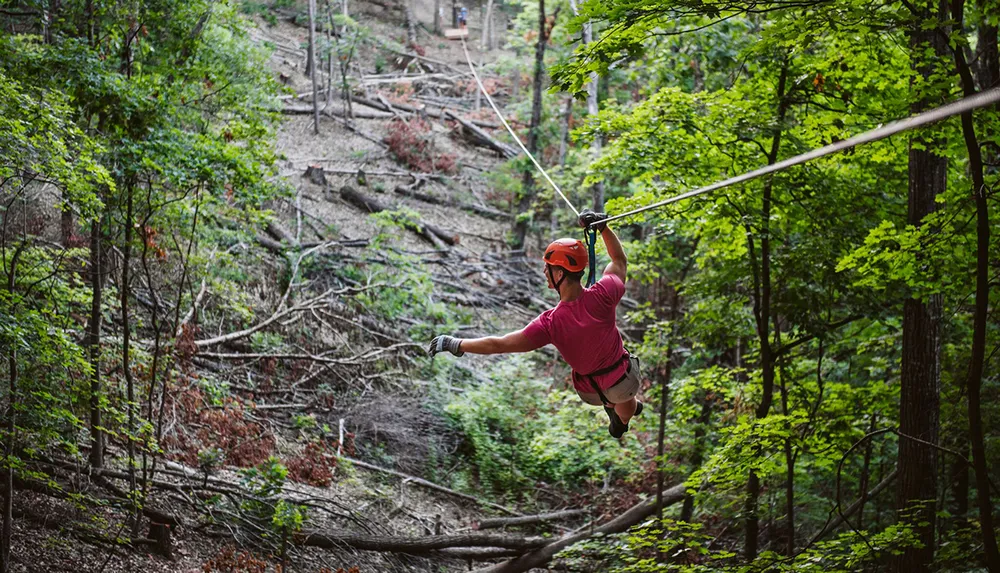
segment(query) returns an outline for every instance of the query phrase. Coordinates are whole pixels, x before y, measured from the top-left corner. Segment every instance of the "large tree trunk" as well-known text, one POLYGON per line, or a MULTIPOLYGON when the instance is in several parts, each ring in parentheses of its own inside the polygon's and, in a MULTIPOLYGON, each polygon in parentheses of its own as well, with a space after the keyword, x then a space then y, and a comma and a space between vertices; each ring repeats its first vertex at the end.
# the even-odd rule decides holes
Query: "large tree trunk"
MULTIPOLYGON (((526 148, 533 155, 537 155, 538 141, 538 128, 541 122, 542 106, 542 94, 544 74, 544 58, 548 38, 544 0, 538 0, 539 12, 539 37, 536 45, 533 88, 532 111, 526 148)), ((535 197, 534 180, 534 173, 530 165, 523 174, 521 194, 517 206, 518 213, 514 228, 514 234, 512 246, 515 250, 523 248, 529 224, 530 214, 535 197)))
MULTIPOLYGON (((762 372, 762 399, 755 412, 757 420, 768 417, 773 397, 775 374, 775 360, 770 342, 771 287, 770 219, 773 178, 769 177, 764 181, 762 191, 761 238, 760 245, 761 255, 759 288, 755 289, 754 311, 760 348, 760 357, 762 372)), ((761 486, 759 476, 751 470, 748 477, 747 495, 744 509, 745 521, 745 536, 744 557, 748 562, 756 559, 758 548, 759 519, 757 514, 759 493, 761 486)), ((781 141, 782 126, 787 110, 785 95, 788 71, 787 60, 783 65, 779 77, 777 93, 777 121, 767 159, 769 165, 776 163, 781 141)), ((748 239, 752 244, 753 239, 751 235, 748 239)), ((754 259, 750 264, 757 265, 754 259)), ((756 455, 764 455, 763 451, 756 455)))
MULTIPOLYGON (((910 523, 923 547, 908 547, 893 562, 894 570, 900 573, 928 572, 934 557, 937 489, 937 449, 905 437, 905 435, 937 445, 939 425, 940 337, 942 298, 939 294, 921 299, 908 299, 903 303, 902 350, 900 384, 900 416, 899 475, 896 504, 902 520, 910 523)), ((907 223, 916 226, 922 225, 924 218, 936 209, 935 197, 946 189, 947 159, 936 152, 944 147, 940 137, 931 132, 920 132, 912 136, 909 153, 909 190, 907 223)), ((946 36, 936 26, 929 29, 922 22, 934 18, 943 23, 948 17, 948 2, 936 0, 918 4, 919 13, 910 36, 910 47, 916 72, 929 79, 936 65, 947 52, 946 36), (933 55, 929 61, 923 55, 929 46, 933 55)), ((922 93, 911 106, 911 112, 917 113, 933 105, 941 94, 922 93)))

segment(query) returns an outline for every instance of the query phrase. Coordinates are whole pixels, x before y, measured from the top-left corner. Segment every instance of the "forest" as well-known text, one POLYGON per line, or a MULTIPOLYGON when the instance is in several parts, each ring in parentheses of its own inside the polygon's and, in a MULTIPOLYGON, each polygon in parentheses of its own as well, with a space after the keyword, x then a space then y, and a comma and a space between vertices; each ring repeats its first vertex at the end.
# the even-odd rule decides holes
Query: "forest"
MULTIPOLYGON (((3 0, 0 11, 0 573, 145 571, 222 573, 535 572, 699 573, 1000 572, 1000 317, 994 292, 1000 293, 1000 0, 3 0), (549 243, 563 237, 590 242, 593 278, 621 274, 625 288, 608 311, 629 354, 637 358, 642 408, 614 438, 615 411, 589 405, 564 347, 508 343, 574 300, 553 274, 549 243), (587 209, 611 231, 580 227, 587 209)), ((596 353, 595 328, 575 327, 571 339, 596 353)))

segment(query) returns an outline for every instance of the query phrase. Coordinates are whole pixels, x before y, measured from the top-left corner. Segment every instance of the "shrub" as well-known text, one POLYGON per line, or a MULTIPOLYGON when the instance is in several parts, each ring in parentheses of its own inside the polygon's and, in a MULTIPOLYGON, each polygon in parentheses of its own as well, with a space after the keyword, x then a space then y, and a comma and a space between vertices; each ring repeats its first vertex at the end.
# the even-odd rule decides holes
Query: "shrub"
POLYGON ((327 487, 333 482, 333 471, 336 467, 337 461, 335 454, 336 447, 321 441, 314 441, 307 444, 302 454, 291 458, 287 460, 288 476, 294 481, 320 487, 327 487))
POLYGON ((408 121, 396 119, 389 124, 389 135, 384 139, 395 159, 407 165, 410 169, 420 172, 436 172, 454 173, 456 169, 456 160, 455 155, 437 152, 433 140, 430 124, 425 120, 417 118, 408 121))
POLYGON ((572 391, 549 388, 549 382, 538 380, 529 361, 522 357, 511 357, 500 364, 492 374, 493 384, 480 386, 456 397, 445 409, 460 428, 466 440, 466 451, 476 469, 480 486, 507 493, 532 489, 541 482, 565 484, 572 489, 583 489, 589 485, 602 483, 609 472, 622 477, 631 477, 642 472, 643 447, 628 433, 624 448, 607 435, 605 414, 600 409, 583 405, 572 391))

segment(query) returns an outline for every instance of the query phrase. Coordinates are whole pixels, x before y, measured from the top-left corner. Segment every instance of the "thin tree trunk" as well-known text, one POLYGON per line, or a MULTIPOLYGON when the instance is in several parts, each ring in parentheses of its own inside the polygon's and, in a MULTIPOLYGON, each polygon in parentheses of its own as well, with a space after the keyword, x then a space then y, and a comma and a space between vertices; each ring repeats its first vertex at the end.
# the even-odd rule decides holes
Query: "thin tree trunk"
POLYGON ((312 89, 312 99, 314 120, 314 124, 313 128, 314 134, 319 134, 319 106, 317 80, 318 70, 319 67, 316 62, 315 43, 315 24, 316 0, 309 0, 308 5, 309 29, 309 61, 308 72, 310 76, 312 89))
MULTIPOLYGON (((871 467, 871 462, 874 446, 870 439, 866 444, 863 461, 863 465, 859 488, 860 494, 858 513, 858 529, 864 529, 864 511, 867 501, 868 485, 870 481, 871 467)), ((868 431, 870 433, 876 430, 878 416, 873 413, 870 423, 868 431)))
MULTIPOLYGON (((989 245, 990 239, 989 209, 981 148, 975 130, 971 111, 961 115, 962 131, 969 158, 969 170, 972 177, 977 219, 977 238, 976 283, 973 324, 973 340, 967 382, 969 432, 980 522, 986 563, 990 573, 1000 573, 1000 553, 998 549, 993 520, 993 506, 991 502, 989 472, 986 456, 981 408, 981 389, 986 351, 987 331, 987 321, 989 317, 990 259, 989 245)), ((976 93, 974 78, 961 50, 956 48, 953 52, 965 94, 968 98, 976 93)), ((953 16, 961 29, 965 0, 958 0, 953 6, 953 16)), ((988 69, 990 64, 986 61, 981 67, 988 69)), ((987 78, 986 82, 996 79, 987 78)))
MULTIPOLYGON (((6 416, 6 432, 4 448, 4 497, 2 530, 0 528, 0 573, 8 573, 11 569, 11 546, 13 519, 14 473, 12 460, 16 430, 15 419, 17 402, 16 395, 18 375, 16 348, 11 344, 8 353, 9 378, 8 385, 8 404, 6 416)), ((15 269, 12 264, 10 275, 11 279, 8 285, 11 291, 15 269)))
MULTIPOLYGON (((569 128, 571 121, 573 105, 573 97, 567 97, 563 113, 561 119, 561 133, 559 153, 559 159, 560 173, 564 172, 568 151, 568 146, 569 128)), ((558 237, 559 230, 558 219, 558 201, 554 196, 551 203, 550 220, 550 235, 553 241, 558 237)))
POLYGON ((60 222, 60 235, 61 245, 66 248, 70 248, 74 233, 74 218, 72 209, 68 202, 67 193, 63 193, 63 198, 64 204, 60 207, 61 211, 60 222))
POLYGON ((434 0, 434 16, 433 25, 434 33, 439 35, 442 33, 441 20, 441 0, 434 0))
MULTIPOLYGON (((785 506, 786 512, 785 531, 786 541, 785 554, 790 557, 795 554, 795 498, 794 494, 795 488, 795 468, 796 456, 794 451, 792 437, 783 439, 783 445, 786 467, 785 496, 785 506)), ((779 358, 780 362, 779 369, 779 389, 783 415, 789 416, 788 395, 788 376, 784 358, 779 358)), ((781 328, 777 316, 774 316, 775 345, 781 348, 781 328)), ((817 376, 821 377, 823 349, 822 339, 820 339, 819 357, 817 363, 817 376)))
POLYGON ((403 0, 403 5, 405 21, 407 32, 407 48, 412 50, 417 44, 417 36, 416 19, 413 11, 412 0, 403 0))
MULTIPOLYGON (((712 405, 712 401, 708 396, 707 392, 703 392, 701 396, 702 408, 697 419, 694 434, 694 448, 689 465, 694 468, 700 467, 704 460, 704 455, 707 448, 706 439, 708 432, 708 425, 711 419, 712 405)), ((686 494, 684 500, 680 516, 680 520, 686 522, 691 522, 693 517, 694 503, 694 496, 690 494, 686 494)))
MULTIPOLYGON (((596 71, 590 73, 590 80, 587 84, 587 112, 592 121, 596 118, 599 112, 598 94, 599 82, 599 77, 596 71)), ((593 207, 594 212, 604 212, 604 197, 605 191, 603 182, 598 182, 591 188, 593 207)), ((589 21, 583 25, 581 40, 581 45, 584 47, 593 42, 593 23, 589 21)), ((603 143, 601 134, 595 134, 590 144, 590 148, 594 158, 600 157, 603 143)), ((579 15, 577 0, 569 0, 575 17, 579 15)))
POLYGON ((127 428, 126 433, 128 468, 131 501, 133 510, 133 537, 138 533, 140 504, 136 475, 136 451, 135 447, 136 419, 135 385, 131 365, 131 321, 129 305, 129 297, 131 290, 130 268, 133 226, 133 207, 134 181, 128 181, 125 186, 126 200, 126 208, 124 224, 124 242, 122 250, 122 261, 121 282, 119 286, 122 323, 122 371, 126 382, 127 402, 127 428))
MULTIPOLYGON (((484 63, 489 27, 492 18, 493 0, 487 0, 487 4, 486 11, 482 26, 480 41, 480 54, 478 66, 482 70, 484 63)), ((481 109, 482 94, 478 89, 475 94, 475 108, 477 111, 481 109)))
POLYGON ((332 89, 334 74, 334 61, 333 38, 334 23, 333 16, 333 12, 331 4, 331 0, 326 0, 326 9, 328 20, 328 25, 326 31, 326 36, 327 42, 326 46, 328 75, 326 85, 326 102, 325 106, 328 108, 333 104, 333 89, 332 89))
MULTIPOLYGON (((17 386, 19 374, 15 344, 10 344, 8 351, 8 398, 4 445, 4 492, 2 525, 0 525, 0 573, 8 573, 11 569, 11 547, 13 520, 14 470, 13 457, 16 434, 17 386)), ((27 245, 27 241, 20 241, 10 260, 6 286, 8 293, 13 294, 16 284, 16 275, 19 258, 27 245)))
MULTIPOLYGON (((769 337, 770 331, 771 294, 770 221, 772 187, 773 179, 769 177, 763 182, 761 225, 761 259, 759 287, 755 289, 754 311, 760 347, 760 359, 762 370, 762 399, 756 410, 755 415, 758 420, 766 418, 769 413, 773 397, 775 374, 775 364, 769 337)), ((761 486, 759 476, 753 471, 749 471, 747 494, 744 510, 745 520, 745 536, 744 559, 749 562, 757 557, 759 532, 758 501, 761 486)), ((785 98, 788 64, 787 59, 782 67, 778 83, 777 122, 767 159, 769 164, 776 163, 781 141, 782 127, 787 109, 785 98)), ((752 246, 752 236, 747 237, 752 246)), ((755 266, 757 261, 752 260, 751 264, 755 266)))
MULTIPOLYGON (((544 57, 548 38, 544 0, 538 0, 539 10, 539 36, 536 46, 533 88, 532 113, 526 147, 532 155, 536 155, 538 146, 538 129, 541 121, 542 107, 542 95, 544 72, 544 57)), ((522 180, 522 192, 517 205, 518 213, 514 228, 513 249, 523 248, 529 224, 529 216, 535 196, 534 181, 534 173, 530 166, 525 170, 522 180)))
POLYGON ((102 226, 99 218, 93 221, 91 226, 90 249, 90 278, 92 293, 91 308, 86 339, 89 359, 92 370, 90 380, 90 420, 91 448, 89 459, 92 468, 101 468, 103 464, 105 437, 102 427, 101 391, 101 360, 102 300, 104 281, 102 243, 102 226))
MULTIPOLYGON (((940 339, 942 303, 941 295, 936 294, 922 299, 909 299, 904 302, 903 312, 900 387, 900 432, 937 445, 939 428, 940 339)), ((904 439, 899 441, 899 476, 896 504, 901 521, 910 523, 922 547, 907 547, 893 562, 893 570, 902 573, 930 572, 936 544, 937 450, 912 440, 904 439)), ((946 190, 947 159, 936 152, 944 143, 939 135, 920 131, 912 136, 909 153, 909 190, 907 223, 920 227, 925 217, 936 209, 935 197, 946 190)), ((919 14, 910 35, 910 45, 915 71, 926 79, 935 73, 937 63, 947 52, 946 40, 937 25, 929 29, 922 23, 934 18, 943 23, 948 17, 948 2, 935 0, 918 4, 919 14), (930 61, 924 56, 929 46, 932 55, 930 61)), ((911 106, 911 112, 917 113, 933 105, 942 94, 923 93, 911 106)))
MULTIPOLYGON (((669 285, 669 304, 668 319, 669 323, 668 336, 665 352, 665 363, 661 389, 657 449, 657 480, 656 497, 657 519, 663 521, 663 491, 665 475, 665 469, 663 461, 665 454, 665 430, 666 424, 668 391, 672 377, 673 356, 672 352, 675 329, 675 324, 679 316, 679 293, 675 286, 669 285)), ((689 496, 685 496, 684 504, 687 505, 689 496)))

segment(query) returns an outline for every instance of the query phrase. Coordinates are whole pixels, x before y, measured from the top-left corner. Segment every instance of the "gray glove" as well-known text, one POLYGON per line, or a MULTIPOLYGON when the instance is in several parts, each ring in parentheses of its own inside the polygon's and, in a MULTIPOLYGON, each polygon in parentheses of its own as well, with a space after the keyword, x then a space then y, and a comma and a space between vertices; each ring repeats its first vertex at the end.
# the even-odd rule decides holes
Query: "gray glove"
MULTIPOLYGON (((607 218, 606 213, 596 213, 590 209, 585 209, 579 214, 578 224, 585 229, 588 228, 596 222, 607 218)), ((607 227, 607 223, 601 223, 594 228, 599 232, 602 232, 607 227)))
POLYGON ((456 356, 461 356, 465 353, 460 348, 462 339, 446 335, 438 335, 430 342, 429 353, 431 357, 442 351, 447 351, 456 356))

